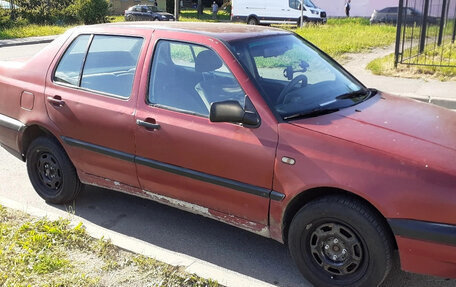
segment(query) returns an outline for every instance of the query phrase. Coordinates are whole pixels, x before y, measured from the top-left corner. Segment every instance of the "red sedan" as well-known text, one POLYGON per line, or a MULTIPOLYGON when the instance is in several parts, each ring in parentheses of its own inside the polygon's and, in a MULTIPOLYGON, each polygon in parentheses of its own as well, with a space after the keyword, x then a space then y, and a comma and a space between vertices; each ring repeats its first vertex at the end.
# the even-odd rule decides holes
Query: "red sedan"
POLYGON ((230 24, 183 23, 132 23, 89 26, 71 29, 27 62, 0 62, 0 144, 26 163, 30 179, 39 196, 51 203, 65 203, 73 200, 85 185, 100 186, 150 199, 224 222, 288 244, 292 256, 302 274, 316 286, 376 286, 382 282, 392 267, 393 249, 399 249, 402 268, 408 271, 456 278, 456 118, 454 112, 431 105, 389 95, 367 88, 319 49, 293 33, 279 29, 230 24))

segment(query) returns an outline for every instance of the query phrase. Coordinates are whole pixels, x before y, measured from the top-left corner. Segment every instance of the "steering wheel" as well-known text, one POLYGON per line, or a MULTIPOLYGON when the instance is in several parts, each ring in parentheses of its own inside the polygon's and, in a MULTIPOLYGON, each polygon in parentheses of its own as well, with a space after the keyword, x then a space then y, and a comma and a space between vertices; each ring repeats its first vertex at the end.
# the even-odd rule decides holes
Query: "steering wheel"
POLYGON ((282 104, 287 102, 288 98, 287 99, 287 94, 300 82, 302 82, 302 86, 306 86, 307 84, 307 77, 304 75, 299 75, 294 78, 294 79, 290 81, 286 87, 284 88, 277 99, 276 103, 278 104, 282 103, 282 104))

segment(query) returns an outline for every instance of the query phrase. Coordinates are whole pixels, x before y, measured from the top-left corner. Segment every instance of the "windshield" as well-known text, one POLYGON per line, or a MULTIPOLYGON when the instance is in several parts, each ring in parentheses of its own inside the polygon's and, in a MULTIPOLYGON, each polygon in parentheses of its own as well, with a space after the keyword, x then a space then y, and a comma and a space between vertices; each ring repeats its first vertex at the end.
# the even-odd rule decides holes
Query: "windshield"
POLYGON ((310 0, 304 0, 304 5, 310 8, 317 8, 317 6, 310 0))
POLYGON ((260 89, 263 95, 271 107, 284 119, 291 119, 306 116, 315 116, 321 113, 334 111, 354 105, 368 98, 373 93, 342 69, 331 59, 299 37, 293 34, 279 35, 230 42, 231 50, 260 89))
MULTIPOLYGON (((301 8, 300 4, 302 3, 302 0, 289 0, 289 6, 290 8, 300 10, 301 8)), ((304 0, 304 6, 310 8, 319 8, 310 0, 304 0)))

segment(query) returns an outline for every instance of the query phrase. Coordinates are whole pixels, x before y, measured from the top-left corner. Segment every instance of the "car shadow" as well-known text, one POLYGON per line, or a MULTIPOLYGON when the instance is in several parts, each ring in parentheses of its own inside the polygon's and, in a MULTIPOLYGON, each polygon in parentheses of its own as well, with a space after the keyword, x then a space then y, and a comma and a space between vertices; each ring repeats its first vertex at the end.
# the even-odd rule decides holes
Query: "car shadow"
MULTIPOLYGON (((311 286, 301 275, 293 263, 286 246, 274 241, 217 221, 144 199, 117 192, 95 187, 87 187, 77 199, 72 207, 76 215, 100 226, 172 251, 182 253, 271 284, 283 287, 290 287, 311 286)), ((447 281, 439 278, 415 275, 398 270, 398 261, 383 286, 454 286, 455 280, 447 281), (418 283, 425 281, 425 285, 418 283)), ((60 205, 55 207, 67 211, 69 207, 60 205)))

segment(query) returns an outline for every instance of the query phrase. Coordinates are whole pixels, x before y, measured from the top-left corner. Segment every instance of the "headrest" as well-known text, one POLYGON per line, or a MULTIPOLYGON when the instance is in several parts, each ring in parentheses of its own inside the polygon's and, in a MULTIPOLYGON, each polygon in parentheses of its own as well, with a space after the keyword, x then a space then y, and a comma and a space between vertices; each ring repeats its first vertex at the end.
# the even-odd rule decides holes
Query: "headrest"
POLYGON ((214 71, 222 67, 223 63, 219 57, 211 50, 204 50, 197 55, 195 63, 195 67, 196 71, 201 73, 203 72, 207 72, 214 71))

